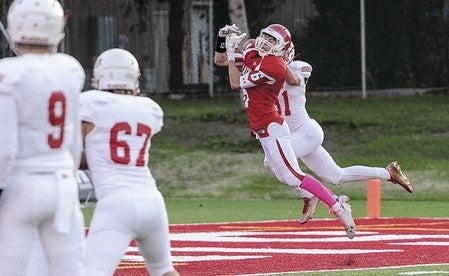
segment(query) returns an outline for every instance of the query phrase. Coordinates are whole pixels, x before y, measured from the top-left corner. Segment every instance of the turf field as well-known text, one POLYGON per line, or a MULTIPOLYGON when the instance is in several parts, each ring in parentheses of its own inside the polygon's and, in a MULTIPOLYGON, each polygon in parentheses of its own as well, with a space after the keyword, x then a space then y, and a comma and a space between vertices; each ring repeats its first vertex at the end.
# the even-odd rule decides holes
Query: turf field
MULTIPOLYGON (((395 218, 369 219, 361 218, 356 220, 359 234, 350 241, 336 219, 320 219, 301 225, 295 221, 268 221, 256 222, 170 225, 174 266, 183 275, 302 275, 306 274, 321 275, 401 275, 449 273, 449 265, 447 251, 449 244, 449 219, 429 219, 395 218)), ((148 275, 134 242, 132 243, 114 275, 148 275)))
MULTIPOLYGON (((449 212, 446 202, 425 202, 389 201, 382 202, 382 218, 366 218, 366 201, 356 200, 352 202, 358 234, 352 241, 347 238, 337 219, 329 217, 325 207, 320 204, 315 219, 304 225, 299 224, 296 219, 301 205, 298 200, 256 200, 242 201, 207 199, 166 199, 171 224, 170 228, 175 267, 184 275, 299 275, 303 274, 322 275, 412 275, 402 273, 449 273, 449 212), (409 217, 411 210, 417 210, 413 215, 433 217, 419 219, 409 217)), ((133 242, 114 275, 147 275, 143 262, 133 242)), ((85 208, 86 219, 89 219, 92 209, 85 208)))
MULTIPOLYGON (((328 185, 335 193, 350 195, 354 218, 358 225, 359 235, 349 242, 337 221, 330 218, 324 205, 319 206, 314 220, 304 225, 296 223, 302 204, 288 187, 279 183, 263 169, 261 147, 249 135, 247 123, 237 98, 197 99, 186 99, 179 101, 156 99, 165 111, 165 124, 162 132, 154 138, 150 159, 151 169, 166 200, 173 237, 173 254, 176 267, 183 275, 420 275, 449 275, 448 202, 449 188, 449 97, 446 93, 425 95, 361 98, 320 97, 308 99, 309 114, 321 124, 325 133, 324 145, 340 166, 359 165, 384 166, 397 159, 415 186, 415 192, 411 194, 388 182, 382 182, 381 219, 366 219, 366 181, 336 186, 328 185), (200 244, 190 238, 205 239, 200 233, 221 232, 213 236, 207 244, 200 244), (236 241, 223 241, 223 226, 236 241), (264 237, 261 243, 242 242, 249 236, 253 238, 264 237), (234 270, 240 267, 252 268, 254 270, 234 270), (367 249, 379 252, 360 252, 367 249), (250 227, 242 230, 242 224, 250 227), (293 238, 296 242, 288 245, 293 238)), ((146 275, 135 248, 132 244, 116 275, 146 275)), ((90 220, 91 208, 85 208, 86 222, 90 220)), ((305 172, 310 172, 300 164, 305 172)))

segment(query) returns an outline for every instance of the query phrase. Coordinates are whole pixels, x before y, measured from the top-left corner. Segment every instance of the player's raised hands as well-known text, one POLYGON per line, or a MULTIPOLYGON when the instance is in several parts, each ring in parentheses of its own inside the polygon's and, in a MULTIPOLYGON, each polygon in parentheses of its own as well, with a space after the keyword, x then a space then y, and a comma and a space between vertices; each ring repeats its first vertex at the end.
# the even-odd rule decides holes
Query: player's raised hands
POLYGON ((242 40, 246 35, 246 33, 242 33, 239 35, 238 35, 235 33, 231 33, 227 35, 226 36, 226 50, 228 61, 235 60, 234 53, 235 55, 235 50, 239 45, 242 40))
POLYGON ((224 37, 232 33, 239 35, 242 33, 240 29, 234 24, 230 25, 226 25, 220 29, 218 34, 220 37, 224 37))
POLYGON ((242 33, 238 35, 236 33, 232 33, 226 36, 226 50, 230 52, 233 51, 235 51, 235 48, 237 48, 242 40, 246 35, 246 33, 242 33))

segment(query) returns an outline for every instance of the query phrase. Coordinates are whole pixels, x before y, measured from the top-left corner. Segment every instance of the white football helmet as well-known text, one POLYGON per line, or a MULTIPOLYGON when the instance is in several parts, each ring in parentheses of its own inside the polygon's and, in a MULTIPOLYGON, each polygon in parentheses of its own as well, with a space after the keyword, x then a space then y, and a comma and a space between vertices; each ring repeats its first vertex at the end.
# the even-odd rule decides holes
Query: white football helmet
POLYGON ((267 27, 261 30, 260 35, 256 39, 256 47, 258 51, 260 56, 273 55, 282 57, 287 50, 290 46, 291 42, 291 35, 288 29, 282 25, 278 24, 272 24, 267 27), (267 39, 266 34, 275 39, 274 44, 267 39))
POLYGON ((97 57, 94 67, 93 76, 93 81, 92 86, 99 90, 126 90, 139 91, 139 82, 140 72, 139 65, 135 57, 131 53, 126 50, 117 48, 113 48, 105 51, 97 57))
POLYGON ((290 43, 289 47, 288 48, 284 53, 283 58, 287 65, 288 64, 289 64, 294 60, 295 56, 295 48, 293 43, 290 43))
POLYGON ((64 30, 65 22, 63 9, 58 1, 54 0, 15 0, 10 6, 7 17, 7 31, 9 35, 11 44, 25 44, 40 45, 57 46, 64 37, 64 30))

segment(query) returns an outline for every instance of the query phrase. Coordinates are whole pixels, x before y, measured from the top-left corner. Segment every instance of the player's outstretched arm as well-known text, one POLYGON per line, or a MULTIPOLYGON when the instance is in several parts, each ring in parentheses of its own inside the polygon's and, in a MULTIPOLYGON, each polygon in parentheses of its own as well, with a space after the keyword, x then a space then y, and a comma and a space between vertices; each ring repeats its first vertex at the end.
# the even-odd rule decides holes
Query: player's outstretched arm
POLYGON ((217 35, 216 40, 214 59, 214 61, 215 65, 220 66, 228 66, 227 54, 226 53, 226 36, 232 34, 240 35, 242 33, 241 32, 238 27, 234 24, 232 25, 226 25, 220 29, 217 35))
POLYGON ((287 75, 286 80, 285 80, 288 85, 297 86, 299 86, 301 84, 301 80, 299 76, 289 68, 291 67, 287 66, 287 75))
POLYGON ((229 78, 231 89, 240 89, 240 72, 237 67, 235 63, 235 50, 241 41, 246 35, 246 33, 243 33, 239 35, 234 34, 236 33, 230 33, 232 34, 226 36, 226 52, 228 63, 228 70, 229 78))
POLYGON ((230 85, 231 89, 236 90, 241 88, 240 85, 240 77, 241 73, 240 72, 235 64, 235 60, 230 60, 228 63, 228 72, 230 85))
POLYGON ((220 53, 215 51, 214 58, 214 63, 215 65, 223 67, 228 66, 227 56, 225 52, 224 53, 220 53))

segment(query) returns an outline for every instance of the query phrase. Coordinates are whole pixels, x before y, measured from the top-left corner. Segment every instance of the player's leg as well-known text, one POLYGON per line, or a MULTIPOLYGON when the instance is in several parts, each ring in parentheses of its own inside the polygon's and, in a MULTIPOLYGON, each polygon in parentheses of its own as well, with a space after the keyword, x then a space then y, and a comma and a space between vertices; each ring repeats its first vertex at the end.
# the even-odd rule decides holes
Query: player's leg
POLYGON ((70 232, 61 232, 56 230, 55 227, 54 222, 50 220, 42 224, 40 228, 41 240, 47 256, 48 269, 51 275, 71 275, 75 276, 80 275, 84 275, 83 263, 84 243, 84 219, 80 209, 74 207, 71 215, 70 232))
POLYGON ((26 275, 29 276, 45 276, 49 275, 48 264, 47 258, 40 238, 38 233, 40 232, 36 231, 32 251, 31 249, 31 254, 29 262, 28 262, 26 275))
MULTIPOLYGON (((299 128, 292 131, 291 136, 291 144, 297 158, 301 158, 302 156, 306 156, 320 147, 324 139, 324 135, 323 131, 321 127, 314 119, 304 120, 303 124, 299 128)), ((318 198, 307 192, 307 194, 303 195, 299 194, 303 197, 304 204, 300 218, 299 222, 303 224, 310 220, 314 214, 317 206, 320 200, 318 198)))
MULTIPOLYGON (((302 199, 304 203, 300 216, 299 221, 301 224, 305 223, 312 218, 316 211, 316 208, 320 200, 312 194, 304 189, 298 188, 296 190, 302 199)), ((264 167, 274 176, 281 182, 286 184, 285 181, 280 174, 276 174, 276 171, 272 168, 267 159, 268 158, 264 158, 264 167)))
MULTIPOLYGON (((37 231, 36 227, 41 217, 41 210, 47 206, 34 199, 39 191, 35 190, 36 177, 25 175, 12 175, 5 187, 0 198, 0 249, 0 275, 25 275, 27 266, 34 240, 37 231)), ((42 191, 42 194, 47 195, 47 191, 42 191)))
POLYGON ((297 158, 308 155, 322 145, 324 138, 324 134, 322 129, 320 125, 313 119, 309 119, 304 122, 302 126, 295 130, 291 132, 291 144, 297 158))
POLYGON ((46 209, 45 217, 41 221, 39 227, 39 232, 42 244, 46 253, 50 275, 70 275, 77 276, 83 274, 82 264, 84 237, 84 219, 79 205, 78 188, 73 172, 70 170, 59 170, 47 175, 38 184, 39 190, 47 190, 53 194, 47 196, 45 202, 49 202, 50 207, 46 209))
POLYGON ((295 190, 299 188, 304 189, 318 197, 330 207, 337 203, 336 201, 325 187, 318 181, 311 176, 302 172, 292 148, 290 141, 290 133, 287 124, 280 125, 276 123, 271 123, 268 128, 269 136, 261 138, 259 138, 261 144, 268 162, 273 169, 285 180, 285 183, 295 190))
POLYGON ((336 185, 344 182, 359 181, 377 178, 386 180, 390 180, 390 174, 386 168, 362 166, 359 165, 342 168, 336 163, 328 152, 323 147, 319 147, 314 151, 306 156, 302 156, 301 160, 304 164, 321 178, 330 183, 336 185))
POLYGON ((86 241, 86 248, 84 261, 85 276, 108 276, 113 275, 129 245, 133 238, 130 234, 126 234, 116 230, 96 230, 93 232, 88 234, 86 241))
POLYGON ((387 180, 390 178, 390 175, 386 168, 377 167, 373 167, 363 166, 358 165, 356 166, 352 166, 343 168, 343 174, 341 180, 340 178, 340 182, 345 182, 358 181, 372 179, 377 178, 387 180))
POLYGON ((295 190, 302 188, 313 194, 327 205, 339 219, 343 225, 349 238, 353 238, 355 235, 355 225, 352 217, 350 208, 347 203, 341 204, 336 200, 332 193, 317 180, 310 175, 304 174, 300 169, 297 160, 290 143, 290 133, 287 124, 280 125, 276 123, 271 123, 268 128, 269 136, 259 139, 261 143, 268 161, 275 170, 282 174, 283 178, 287 184, 295 190))
POLYGON ((142 210, 146 218, 146 222, 139 225, 138 232, 138 236, 136 239, 140 254, 144 257, 147 269, 151 275, 179 275, 174 268, 172 262, 169 235, 169 226, 165 203, 163 198, 159 191, 155 191, 148 195, 152 198, 145 198, 141 205, 146 209, 142 210))
MULTIPOLYGON (((316 211, 316 208, 320 200, 312 194, 304 189, 298 188, 296 190, 302 199, 304 203, 300 216, 299 221, 301 224, 305 223, 312 218, 316 211)), ((283 180, 282 175, 278 174, 276 174, 276 172, 271 166, 267 160, 267 158, 264 158, 264 166, 271 174, 277 178, 280 182, 285 183, 284 178, 283 180)))
POLYGON ((112 275, 118 266, 126 250, 134 236, 131 232, 130 227, 135 220, 135 215, 128 206, 132 206, 125 197, 127 196, 118 194, 99 199, 96 206, 90 225, 89 231, 87 235, 84 260, 84 267, 87 276, 108 276, 112 275))
POLYGON ((319 147, 307 155, 301 156, 300 159, 304 164, 318 176, 327 182, 337 185, 340 181, 342 177, 344 172, 342 168, 338 166, 329 153, 321 146, 319 147))

